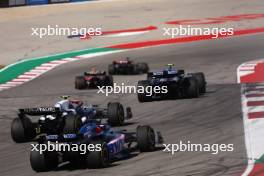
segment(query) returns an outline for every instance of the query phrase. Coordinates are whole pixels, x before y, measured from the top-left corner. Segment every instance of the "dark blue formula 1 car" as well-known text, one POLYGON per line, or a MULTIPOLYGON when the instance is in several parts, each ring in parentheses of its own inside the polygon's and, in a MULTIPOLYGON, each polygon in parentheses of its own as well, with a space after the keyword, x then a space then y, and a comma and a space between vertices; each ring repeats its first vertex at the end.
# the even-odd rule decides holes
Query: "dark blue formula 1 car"
POLYGON ((147 90, 147 87, 166 87, 167 92, 163 93, 165 92, 158 93, 154 92, 150 95, 145 92, 142 92, 138 93, 138 98, 139 102, 147 102, 151 101, 155 99, 163 99, 186 98, 196 98, 205 93, 206 91, 206 82, 204 73, 200 72, 196 73, 191 73, 185 74, 184 70, 178 70, 173 68, 173 64, 168 64, 168 68, 165 69, 161 71, 151 72, 150 71, 147 75, 147 80, 142 80, 138 82, 138 87, 143 87, 147 90))
POLYGON ((143 152, 147 152, 152 151, 156 148, 156 144, 163 144, 163 139, 160 132, 155 133, 153 129, 149 126, 138 126, 135 132, 117 131, 113 131, 109 125, 103 125, 100 121, 92 120, 90 122, 85 124, 79 131, 78 133, 69 134, 53 135, 40 136, 38 140, 40 145, 49 142, 60 144, 68 144, 72 146, 75 145, 79 146, 84 145, 88 146, 92 144, 95 146, 95 150, 82 153, 79 151, 46 151, 42 153, 42 154, 38 151, 31 150, 30 156, 30 160, 31 166, 34 171, 39 172, 49 171, 57 168, 59 164, 69 161, 73 166, 78 166, 84 168, 103 168, 108 166, 115 161, 124 159, 128 157, 130 153, 138 151, 143 152))

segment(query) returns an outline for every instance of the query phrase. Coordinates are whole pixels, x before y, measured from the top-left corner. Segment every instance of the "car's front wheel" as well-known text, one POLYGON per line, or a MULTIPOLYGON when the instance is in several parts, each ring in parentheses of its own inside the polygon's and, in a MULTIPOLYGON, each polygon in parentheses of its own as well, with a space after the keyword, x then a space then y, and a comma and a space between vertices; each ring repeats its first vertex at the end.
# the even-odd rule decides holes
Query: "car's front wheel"
POLYGON ((155 133, 153 129, 149 126, 147 125, 145 126, 138 126, 137 129, 137 141, 138 147, 141 152, 148 152, 154 150, 156 141, 155 140, 155 133))
POLYGON ((124 109, 122 105, 123 104, 121 104, 117 102, 110 102, 108 105, 108 121, 110 125, 115 126, 120 126, 124 123, 125 117, 124 109))

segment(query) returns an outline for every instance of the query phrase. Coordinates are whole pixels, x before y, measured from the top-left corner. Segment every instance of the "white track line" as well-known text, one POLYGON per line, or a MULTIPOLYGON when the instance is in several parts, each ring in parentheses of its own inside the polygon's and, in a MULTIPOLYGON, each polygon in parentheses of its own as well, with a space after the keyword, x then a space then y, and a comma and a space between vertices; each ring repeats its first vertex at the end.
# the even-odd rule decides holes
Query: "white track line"
MULTIPOLYGON (((251 107, 247 107, 246 110, 248 113, 257 112, 263 112, 264 110, 264 106, 253 106, 251 107)), ((263 126, 263 128, 264 128, 264 127, 263 126)), ((264 152, 263 153, 264 155, 264 152)))
POLYGON ((10 88, 15 87, 30 81, 47 72, 55 68, 60 65, 71 62, 78 61, 83 59, 87 59, 100 56, 106 55, 123 51, 125 50, 119 50, 117 51, 109 51, 98 53, 93 53, 81 55, 73 58, 66 58, 59 60, 57 60, 42 64, 43 65, 38 66, 31 70, 24 73, 25 74, 20 75, 16 78, 4 84, 0 84, 0 91, 5 90, 10 88))
POLYGON ((264 96, 262 97, 247 97, 247 100, 250 101, 264 101, 264 96))
POLYGON ((124 32, 116 34, 102 35, 105 37, 122 37, 131 36, 144 34, 149 32, 151 31, 139 31, 135 32, 124 32))

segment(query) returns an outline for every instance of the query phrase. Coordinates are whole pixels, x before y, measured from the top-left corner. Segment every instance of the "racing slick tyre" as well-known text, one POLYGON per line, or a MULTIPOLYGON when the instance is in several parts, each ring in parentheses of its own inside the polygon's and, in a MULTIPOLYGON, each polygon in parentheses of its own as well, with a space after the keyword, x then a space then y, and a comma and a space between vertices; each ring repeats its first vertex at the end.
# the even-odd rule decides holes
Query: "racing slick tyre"
POLYGON ((137 65, 139 73, 147 73, 149 70, 148 64, 146 63, 138 63, 137 65))
POLYGON ((75 79, 75 88, 80 90, 81 89, 85 89, 87 86, 86 81, 83 76, 77 76, 75 79))
POLYGON ((115 74, 115 68, 113 64, 110 64, 108 67, 108 73, 111 75, 115 74))
POLYGON ((114 84, 113 80, 113 77, 114 76, 110 75, 106 77, 106 86, 112 86, 112 88, 114 84))
POLYGON ((155 133, 153 129, 149 126, 138 126, 137 129, 137 141, 138 147, 141 152, 146 152, 153 151, 155 147, 155 133))
POLYGON ((152 97, 151 96, 147 96, 146 92, 145 91, 147 86, 150 86, 150 84, 148 80, 140 80, 142 81, 138 81, 138 83, 137 87, 142 87, 144 88, 144 92, 142 93, 137 92, 139 93, 137 93, 139 102, 148 102, 152 101, 152 97))
POLYGON ((147 76, 147 80, 151 80, 153 78, 153 74, 152 73, 148 73, 147 76))
POLYGON ((67 156, 71 165, 76 168, 86 168, 86 155, 84 154, 80 154, 80 152, 76 151, 69 151, 71 152, 67 152, 67 156))
MULTIPOLYGON (((43 152, 41 155, 40 151, 33 150, 30 153, 30 163, 33 170, 37 172, 43 172, 52 170, 56 168, 58 168, 57 167, 59 163, 58 156, 57 152, 43 152)), ((39 150, 39 146, 38 149, 39 150)))
POLYGON ((109 152, 107 146, 107 144, 105 142, 98 140, 90 143, 96 146, 100 145, 101 146, 101 150, 99 152, 96 148, 95 151, 90 151, 87 155, 86 160, 86 164, 88 168, 96 169, 97 168, 104 168, 110 165, 110 161, 109 152))
POLYGON ((117 102, 112 102, 114 103, 110 103, 109 102, 107 111, 108 115, 108 123, 113 126, 119 126, 123 125, 125 118, 124 108, 123 108, 122 104, 121 104, 117 102))
POLYGON ((23 118, 16 118, 12 121, 11 128, 11 135, 13 140, 17 143, 27 142, 31 140, 36 136, 36 132, 34 126, 34 125, 29 118, 25 117, 23 118))
POLYGON ((189 77, 188 80, 189 82, 189 86, 187 88, 187 97, 190 98, 195 98, 199 97, 200 93, 199 92, 199 85, 197 79, 194 77, 189 77))
POLYGON ((63 130, 64 135, 65 134, 73 134, 78 133, 79 130, 82 124, 81 118, 78 116, 72 114, 68 114, 65 118, 65 122, 63 130))
POLYGON ((197 79, 199 87, 200 93, 202 94, 206 93, 206 82, 204 73, 200 72, 196 72, 198 73, 192 73, 191 75, 193 76, 197 79))

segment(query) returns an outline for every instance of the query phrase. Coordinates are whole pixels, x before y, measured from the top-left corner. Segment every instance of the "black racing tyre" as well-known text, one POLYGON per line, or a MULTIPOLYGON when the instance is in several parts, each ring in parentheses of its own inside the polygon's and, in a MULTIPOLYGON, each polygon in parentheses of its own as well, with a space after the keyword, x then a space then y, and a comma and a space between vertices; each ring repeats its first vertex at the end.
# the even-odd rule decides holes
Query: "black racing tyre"
POLYGON ((11 135, 13 140, 17 143, 27 142, 31 140, 35 137, 36 137, 36 132, 34 126, 34 125, 29 118, 25 117, 23 118, 16 118, 12 121, 11 128, 11 135))
POLYGON ((179 75, 184 75, 185 74, 185 70, 181 69, 179 69, 178 72, 179 75))
POLYGON ((155 133, 153 129, 149 126, 138 126, 137 129, 137 141, 138 147, 141 152, 146 152, 153 151, 155 148, 155 133))
POLYGON ((149 97, 147 93, 146 92, 146 87, 149 86, 150 86, 150 82, 147 80, 140 80, 142 81, 138 81, 138 83, 137 88, 139 92, 139 89, 144 88, 144 92, 137 93, 138 97, 138 101, 141 102, 148 102, 152 101, 152 97, 150 95, 149 97), (140 87, 142 88, 139 88, 140 87))
POLYGON ((111 75, 107 76, 106 77, 106 86, 112 86, 112 88, 114 84, 113 80, 113 76, 111 75))
POLYGON ((79 129, 81 128, 82 122, 80 117, 76 115, 70 114, 68 114, 65 118, 65 122, 63 130, 64 135, 65 134, 73 134, 78 133, 79 129))
POLYGON ((202 94, 206 93, 206 82, 204 73, 200 72, 196 72, 198 73, 192 73, 191 75, 195 77, 197 79, 199 86, 200 93, 202 94))
POLYGON ((75 79, 75 88, 81 90, 81 89, 85 89, 87 86, 87 84, 85 78, 82 76, 77 76, 75 79))
POLYGON ((199 97, 199 85, 197 79, 194 77, 190 77, 188 78, 189 86, 187 88, 187 97, 190 98, 195 98, 199 97))
POLYGON ((108 73, 111 75, 115 74, 115 68, 113 64, 110 64, 108 67, 108 73))
POLYGON ((110 103, 109 102, 107 111, 108 115, 108 123, 113 126, 119 126, 123 125, 125 118, 124 108, 123 108, 122 104, 121 104, 117 102, 112 102, 114 103, 110 103))
POLYGON ((140 68, 138 64, 136 64, 135 66, 134 64, 133 71, 132 69, 131 74, 141 74, 141 72, 140 68))
POLYGON ((152 80, 153 76, 153 73, 152 72, 148 72, 147 75, 147 80, 152 80))
POLYGON ((67 156, 71 165, 74 167, 79 168, 86 168, 86 155, 84 154, 82 154, 78 151, 69 151, 71 152, 67 152, 67 156))
POLYGON ((147 73, 149 70, 148 64, 146 63, 138 63, 138 66, 141 73, 147 73))
MULTIPOLYGON (((44 172, 52 170, 56 168, 58 168, 57 167, 59 163, 58 156, 57 152, 48 152, 46 151, 41 154, 40 155, 40 151, 36 151, 34 150, 30 152, 30 163, 33 170, 37 172, 44 172)), ((38 148, 39 150, 39 147, 38 148)))
POLYGON ((87 167, 90 168, 96 169, 97 168, 104 168, 109 166, 110 164, 109 152, 106 143, 99 140, 97 141, 93 141, 90 143, 96 146, 96 145, 100 145, 101 147, 101 151, 91 151, 87 154, 86 163, 87 167))

